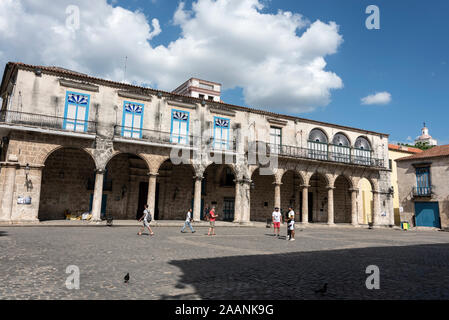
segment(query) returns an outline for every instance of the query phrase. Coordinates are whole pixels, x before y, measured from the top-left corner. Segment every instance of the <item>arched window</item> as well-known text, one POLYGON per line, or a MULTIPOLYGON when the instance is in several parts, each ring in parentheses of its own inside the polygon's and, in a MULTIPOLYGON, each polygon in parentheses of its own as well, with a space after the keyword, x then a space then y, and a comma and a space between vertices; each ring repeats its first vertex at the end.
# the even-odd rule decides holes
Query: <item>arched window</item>
POLYGON ((327 143, 328 141, 326 134, 320 129, 315 128, 315 129, 312 130, 309 135, 309 141, 324 143, 327 143))
POLYGON ((331 156, 332 160, 339 162, 344 162, 349 163, 350 161, 350 144, 349 140, 346 135, 342 133, 338 133, 334 135, 332 142, 332 151, 331 156))
POLYGON ((358 137, 355 142, 354 147, 354 162, 358 164, 367 165, 371 165, 371 145, 368 140, 364 137, 358 137))
POLYGON ((321 129, 315 128, 310 132, 308 142, 308 154, 310 158, 322 160, 328 160, 328 139, 325 133, 321 129))

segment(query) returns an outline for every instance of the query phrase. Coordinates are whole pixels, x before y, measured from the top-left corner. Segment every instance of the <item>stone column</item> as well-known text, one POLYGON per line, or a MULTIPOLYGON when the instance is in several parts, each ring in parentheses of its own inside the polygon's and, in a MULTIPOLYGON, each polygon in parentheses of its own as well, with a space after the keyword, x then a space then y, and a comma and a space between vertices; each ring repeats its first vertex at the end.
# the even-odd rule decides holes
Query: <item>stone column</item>
POLYGON ((302 223, 306 223, 305 224, 309 223, 308 208, 308 189, 309 185, 303 185, 302 188, 302 213, 301 211, 302 217, 302 223))
POLYGON ((240 207, 241 215, 240 213, 241 218, 240 223, 244 224, 249 223, 250 223, 250 192, 251 180, 245 179, 241 180, 241 181, 239 193, 240 193, 240 207))
POLYGON ((1 198, 0 217, 0 221, 10 222, 11 220, 13 204, 14 204, 14 191, 16 176, 16 170, 18 166, 17 159, 9 157, 10 162, 2 162, 1 164, 2 170, 4 170, 3 190, 1 198), (16 161, 11 161, 12 160, 16 161))
POLYGON ((372 191, 373 193, 373 215, 372 220, 373 226, 378 225, 378 220, 380 216, 380 192, 376 190, 377 191, 372 191))
POLYGON ((105 170, 103 169, 97 169, 96 172, 94 191, 92 207, 92 221, 96 222, 101 221, 101 208, 102 204, 103 186, 103 182, 105 170))
POLYGON ((334 221, 334 205, 333 192, 335 188, 333 187, 328 187, 328 225, 331 225, 335 224, 334 221))
POLYGON ((275 190, 274 207, 279 207, 277 208, 281 209, 281 192, 280 188, 282 183, 274 182, 275 190))
POLYGON ((232 222, 238 223, 242 220, 241 201, 241 191, 240 185, 241 187, 241 181, 239 180, 234 180, 235 184, 235 197, 234 216, 234 221, 232 222))
POLYGON ((201 193, 202 181, 203 177, 201 176, 195 176, 194 179, 195 179, 194 192, 194 201, 193 216, 193 220, 198 221, 200 221, 201 213, 201 193))
MULTIPOLYGON (((301 195, 301 191, 299 186, 297 185, 295 185, 295 205, 294 212, 295 210, 295 215, 298 215, 298 219, 300 219, 299 213, 300 214, 301 212, 300 201, 301 195)), ((296 222, 296 219, 295 220, 296 222)))
POLYGON ((358 226, 357 204, 356 198, 357 200, 357 194, 358 190, 354 188, 355 189, 350 189, 351 195, 351 224, 354 226, 358 226))
POLYGON ((156 185, 157 177, 158 173, 154 173, 150 172, 149 174, 148 172, 149 178, 148 193, 147 198, 147 202, 149 211, 152 217, 152 220, 155 220, 155 209, 156 185))

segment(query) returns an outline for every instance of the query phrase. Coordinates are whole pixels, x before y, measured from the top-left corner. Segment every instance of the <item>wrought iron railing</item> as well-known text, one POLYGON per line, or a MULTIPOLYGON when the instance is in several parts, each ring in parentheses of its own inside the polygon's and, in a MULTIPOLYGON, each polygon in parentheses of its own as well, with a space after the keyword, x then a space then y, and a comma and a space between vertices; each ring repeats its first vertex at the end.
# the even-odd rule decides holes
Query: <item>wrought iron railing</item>
POLYGON ((114 128, 114 136, 132 140, 141 140, 156 143, 163 144, 182 145, 191 147, 198 143, 196 137, 192 135, 175 134, 168 132, 145 129, 139 129, 117 125, 114 128))
POLYGON ((86 133, 96 133, 96 122, 92 121, 77 120, 73 119, 47 115, 30 113, 14 111, 7 111, 3 110, 5 111, 0 111, 0 123, 5 123, 10 124, 32 126, 42 128, 59 130, 86 133), (76 128, 71 124, 76 123, 76 128))
POLYGON ((430 197, 432 194, 432 187, 430 186, 426 186, 428 187, 413 187, 413 196, 416 197, 430 197))
POLYGON ((284 145, 274 145, 270 143, 259 142, 251 144, 250 149, 251 152, 255 152, 258 150, 264 152, 259 147, 265 148, 267 154, 276 154, 280 156, 327 161, 360 165, 376 167, 384 167, 384 160, 368 156, 355 155, 352 149, 349 155, 346 150, 342 152, 329 151, 329 147, 327 150, 320 150, 284 145), (254 148, 257 144, 258 149, 254 148))

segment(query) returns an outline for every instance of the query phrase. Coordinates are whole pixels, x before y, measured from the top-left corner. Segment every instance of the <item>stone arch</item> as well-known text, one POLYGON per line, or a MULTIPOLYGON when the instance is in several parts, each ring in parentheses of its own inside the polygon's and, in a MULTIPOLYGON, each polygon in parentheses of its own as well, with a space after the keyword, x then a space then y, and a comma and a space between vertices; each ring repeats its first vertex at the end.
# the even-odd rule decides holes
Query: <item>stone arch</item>
MULTIPOLYGON (((236 181, 238 178, 236 169, 233 164, 221 164, 212 162, 205 168, 202 183, 202 196, 204 208, 209 207, 215 207, 216 211, 220 213, 219 220, 230 221, 234 221, 236 194, 236 181)), ((201 210, 201 214, 203 214, 204 210, 201 210)))
POLYGON ((302 199, 302 195, 301 191, 304 184, 304 179, 297 170, 285 170, 282 174, 280 182, 281 182, 280 190, 281 196, 281 207, 284 213, 289 208, 287 207, 292 207, 295 212, 298 213, 301 211, 302 199))
POLYGON ((96 159, 90 149, 88 148, 74 146, 56 145, 46 145, 41 148, 40 148, 38 153, 35 158, 34 163, 38 165, 45 165, 45 163, 50 156, 55 152, 63 148, 68 148, 79 149, 84 151, 91 156, 92 159, 97 166, 97 162, 96 159))
POLYGON ((185 164, 174 164, 169 157, 159 165, 157 173, 155 200, 154 216, 156 220, 181 220, 185 219, 186 209, 193 208, 194 188, 195 179, 197 172, 193 163, 185 164))
POLYGON ((43 164, 38 214, 38 220, 52 220, 65 219, 67 214, 80 215, 85 212, 90 212, 91 198, 95 181, 95 175, 96 163, 91 153, 80 147, 75 147, 53 146, 50 151, 42 152, 40 156, 45 155, 45 157, 40 158, 43 164))
POLYGON ((266 221, 267 218, 270 218, 274 207, 275 194, 274 192, 275 174, 267 175, 261 175, 259 166, 256 169, 252 171, 251 177, 250 200, 250 217, 252 221, 266 221))
POLYGON ((328 188, 330 184, 329 176, 324 173, 317 171, 312 173, 309 179, 309 214, 309 222, 328 222, 328 188))
POLYGON ((370 178, 365 177, 361 176, 358 180, 357 188, 358 186, 358 194, 357 198, 358 206, 358 220, 363 224, 367 224, 373 221, 374 205, 374 200, 373 193, 375 186, 370 178))
POLYGON ((336 177, 334 184, 334 223, 351 223, 351 211, 352 205, 351 200, 352 180, 345 175, 341 174, 336 177))

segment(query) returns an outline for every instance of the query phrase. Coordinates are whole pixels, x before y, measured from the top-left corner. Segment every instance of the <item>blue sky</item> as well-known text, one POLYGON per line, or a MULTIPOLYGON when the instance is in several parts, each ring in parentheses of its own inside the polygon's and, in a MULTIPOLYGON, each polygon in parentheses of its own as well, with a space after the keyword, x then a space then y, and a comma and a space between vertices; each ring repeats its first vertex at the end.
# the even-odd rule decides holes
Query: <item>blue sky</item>
MULTIPOLYGON (((344 40, 336 54, 327 57, 327 68, 337 73, 343 81, 345 88, 332 91, 331 103, 312 112, 298 114, 303 117, 383 132, 390 133, 390 140, 406 142, 407 137, 415 138, 419 133, 424 120, 430 129, 431 135, 442 143, 449 143, 449 131, 446 125, 449 113, 449 21, 446 17, 449 12, 449 1, 383 0, 348 0, 340 1, 330 0, 296 1, 266 1, 264 11, 275 13, 280 9, 300 13, 310 20, 335 21, 340 27, 340 32, 344 40), (393 97, 388 105, 361 105, 360 99, 370 94, 387 90, 393 97), (377 5, 380 10, 380 30, 369 30, 365 27, 366 7, 371 4, 377 5)), ((140 9, 149 17, 156 17, 160 20, 163 31, 155 40, 154 44, 167 44, 179 36, 180 28, 170 23, 178 1, 136 1, 120 1, 116 3, 133 10, 140 9)), ((223 92, 223 99, 227 102, 235 104, 244 104, 240 88, 223 92)))
POLYGON ((87 0, 63 0, 46 5, 43 0, 38 7, 32 0, 6 0, 0 3, 0 37, 0 63, 4 65, 7 61, 21 61, 33 64, 59 65, 121 82, 126 76, 122 74, 124 57, 128 57, 126 81, 168 90, 192 76, 220 82, 226 87, 221 97, 225 102, 265 109, 321 121, 356 127, 390 134, 390 142, 404 142, 419 135, 424 120, 430 130, 430 134, 442 144, 449 144, 449 131, 446 124, 449 102, 449 1, 443 0, 320 0, 306 1, 226 0, 234 3, 223 9, 227 13, 215 14, 212 5, 218 4, 210 0, 198 0, 204 7, 192 6, 192 1, 185 1, 184 6, 180 6, 180 1, 146 0, 99 0, 95 2, 87 0), (73 35, 63 29, 66 6, 73 3, 79 6, 81 13, 81 27, 73 35), (365 10, 368 5, 377 5, 380 10, 380 30, 368 30, 365 26, 366 15, 365 10), (384 104, 363 105, 360 99, 381 92, 391 94, 391 101, 384 104), (245 19, 236 18, 236 11, 248 10, 248 21, 252 23, 246 31, 240 27, 245 19), (308 69, 308 63, 314 59, 326 62, 325 66, 315 66, 311 74, 302 76, 308 69), (314 79, 307 89, 311 76, 324 76, 324 85, 314 79), (294 59, 296 47, 307 58, 294 59), (218 21, 206 21, 208 12, 218 21), (279 36, 270 34, 269 30, 279 30, 279 36), (313 33, 307 43, 305 33, 313 33), (279 10, 292 13, 288 15, 278 14, 279 10), (322 43, 315 43, 315 39, 322 36, 322 43), (204 64, 199 57, 208 57, 204 64), (268 21, 266 31, 263 25, 263 21, 268 21), (285 84, 280 81, 285 73, 285 84), (292 25, 296 31, 289 34, 292 25), (199 21, 207 24, 199 27, 199 21), (64 42, 69 48, 59 45, 64 42), (288 39, 285 44, 280 39, 288 39), (244 2, 251 4, 239 6, 244 2))

